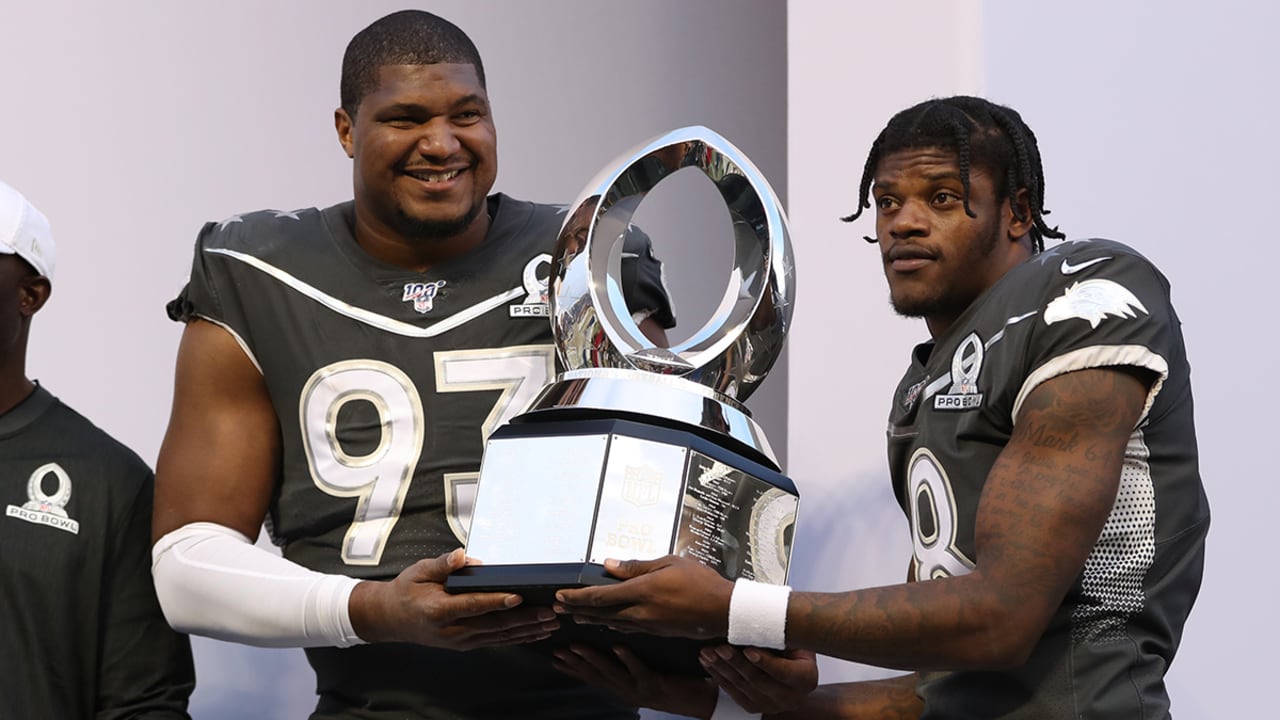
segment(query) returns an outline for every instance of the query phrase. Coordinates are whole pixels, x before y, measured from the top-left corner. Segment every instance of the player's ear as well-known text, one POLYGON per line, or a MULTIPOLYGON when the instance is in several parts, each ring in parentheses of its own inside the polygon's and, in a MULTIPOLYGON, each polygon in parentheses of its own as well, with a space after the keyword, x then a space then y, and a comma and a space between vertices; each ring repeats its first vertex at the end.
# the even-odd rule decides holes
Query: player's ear
POLYGON ((343 148, 349 158, 354 158, 354 151, 352 137, 353 120, 343 108, 339 108, 334 111, 335 128, 337 132, 339 141, 343 148))
POLYGON ((1029 196, 1029 191, 1025 188, 1020 188, 1009 199, 1004 211, 1008 214, 1009 230, 1008 235, 1010 240, 1016 240, 1028 235, 1034 223, 1029 196))
POLYGON ((24 278, 19 287, 19 309, 23 316, 30 317, 40 310, 47 301, 51 293, 51 282, 47 277, 33 273, 24 278))

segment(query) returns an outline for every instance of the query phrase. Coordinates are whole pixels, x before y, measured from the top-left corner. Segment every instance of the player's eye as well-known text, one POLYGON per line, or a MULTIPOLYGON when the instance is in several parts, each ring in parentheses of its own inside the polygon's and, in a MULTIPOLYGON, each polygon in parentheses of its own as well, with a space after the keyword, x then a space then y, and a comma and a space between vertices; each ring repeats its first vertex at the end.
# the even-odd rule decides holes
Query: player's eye
POLYGON ((947 206, 960 202, 961 198, 956 194, 949 191, 943 191, 936 194, 934 198, 934 205, 947 206))
POLYGON ((454 114, 453 118, 455 122, 461 125, 471 125, 480 121, 484 114, 478 110, 464 110, 454 114))

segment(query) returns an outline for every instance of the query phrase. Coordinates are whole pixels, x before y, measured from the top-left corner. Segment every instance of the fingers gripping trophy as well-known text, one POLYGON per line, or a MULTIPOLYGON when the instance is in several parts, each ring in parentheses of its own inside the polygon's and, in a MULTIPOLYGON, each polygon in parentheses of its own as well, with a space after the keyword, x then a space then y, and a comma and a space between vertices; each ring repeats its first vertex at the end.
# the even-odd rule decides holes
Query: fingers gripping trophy
POLYGON ((693 557, 730 578, 785 584, 798 504, 796 486, 782 473, 772 448, 743 403, 764 379, 779 355, 791 318, 794 296, 794 265, 785 215, 771 187, 747 157, 720 135, 702 126, 674 130, 623 156, 593 180, 569 209, 552 260, 548 287, 554 337, 563 370, 521 414, 492 434, 486 446, 467 545, 467 556, 481 560, 448 578, 449 591, 505 590, 521 593, 530 602, 548 602, 556 589, 611 582, 603 567, 604 559, 651 559, 674 553, 693 557), (660 348, 646 338, 626 307, 621 284, 622 239, 641 200, 663 179, 690 166, 699 169, 715 185, 731 216, 735 258, 725 294, 709 320, 686 341, 660 348))

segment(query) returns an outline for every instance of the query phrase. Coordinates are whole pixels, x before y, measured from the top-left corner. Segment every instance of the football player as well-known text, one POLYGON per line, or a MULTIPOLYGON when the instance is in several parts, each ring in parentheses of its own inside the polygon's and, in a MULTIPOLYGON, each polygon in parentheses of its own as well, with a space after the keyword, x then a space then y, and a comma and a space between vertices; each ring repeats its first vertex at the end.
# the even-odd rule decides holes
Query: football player
MULTIPOLYGON (((914 550, 904 584, 840 593, 797 592, 744 580, 733 583, 686 557, 609 563, 623 584, 559 592, 559 611, 619 629, 710 639, 720 637, 749 650, 702 654, 713 676, 751 708, 776 711, 795 704, 794 688, 804 687, 808 658, 760 652, 758 648, 799 649, 911 672, 891 680, 820 687, 793 710, 795 717, 988 718, 1169 717, 1169 699, 1163 681, 1200 586, 1209 511, 1198 470, 1188 362, 1167 279, 1136 250, 1108 239, 1065 242, 1045 251, 1042 239, 1064 237, 1045 223, 1043 172, 1035 136, 1016 111, 977 97, 952 97, 927 101, 896 114, 872 145, 861 183, 858 209, 875 208, 878 253, 896 312, 923 320, 931 338, 912 349, 909 365, 890 402, 888 441, 891 482, 911 528, 914 550)), ((594 681, 603 673, 579 662, 577 675, 594 681)), ((631 681, 654 681, 629 665, 631 681)))
MULTIPOLYGON (((164 611, 176 628, 258 646, 304 647, 317 676, 317 717, 413 717, 634 718, 635 708, 552 669, 550 655, 523 648, 559 627, 555 614, 508 593, 445 594, 442 583, 463 561, 462 549, 485 436, 525 406, 555 372, 544 279, 565 211, 491 192, 497 172, 496 132, 480 55, 462 30, 429 12, 403 11, 381 18, 352 38, 342 61, 341 106, 334 115, 339 144, 353 161, 354 200, 328 208, 245 213, 203 226, 189 283, 168 311, 185 326, 178 354, 173 412, 158 462, 154 570, 164 611), (253 545, 264 520, 283 557, 253 545)), ((674 320, 661 280, 661 268, 641 233, 626 237, 626 295, 645 333, 659 342, 674 320)))

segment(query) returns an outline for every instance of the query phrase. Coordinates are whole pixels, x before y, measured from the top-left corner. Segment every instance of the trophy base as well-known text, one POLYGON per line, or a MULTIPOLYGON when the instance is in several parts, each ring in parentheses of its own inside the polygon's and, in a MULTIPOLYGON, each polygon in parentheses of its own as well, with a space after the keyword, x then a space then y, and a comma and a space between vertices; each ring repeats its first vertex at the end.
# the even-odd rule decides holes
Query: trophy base
MULTIPOLYGON (((522 596, 526 604, 550 607, 556 590, 615 583, 620 581, 608 575, 602 565, 591 563, 565 563, 557 564, 521 566, 467 566, 451 574, 446 584, 446 590, 451 593, 492 592, 514 592, 522 596)), ((715 642, 655 636, 637 633, 621 633, 600 625, 577 624, 571 617, 561 616, 559 629, 549 639, 533 644, 531 648, 547 653, 574 645, 585 645, 609 657, 615 657, 612 647, 625 646, 653 670, 666 674, 701 676, 707 675, 697 658, 702 647, 715 642)))
MULTIPOLYGON (((444 583, 449 593, 504 592, 519 594, 530 606, 551 606, 556 590, 619 583, 604 571, 605 558, 655 559, 671 553, 696 559, 730 580, 741 577, 776 584, 785 583, 798 497, 792 480, 757 460, 663 417, 601 417, 590 411, 563 409, 528 414, 496 430, 487 442, 468 536, 467 555, 483 563, 459 568, 444 583)), ((667 638, 639 633, 621 633, 561 617, 561 629, 539 645, 553 649, 581 643, 613 657, 612 646, 625 645, 650 667, 666 674, 706 676, 698 659, 700 649, 716 641, 667 638)))
POLYGON ((682 428, 618 418, 586 419, 574 413, 548 414, 502 426, 491 435, 486 447, 467 540, 467 555, 483 563, 459 571, 474 574, 476 584, 495 577, 493 588, 520 591, 527 576, 539 584, 564 579, 567 586, 592 582, 606 558, 649 560, 673 553, 695 558, 732 580, 741 577, 776 584, 785 583, 798 498, 793 482, 777 471, 682 428), (495 579, 505 575, 515 581, 504 587, 495 579))
POLYGON ((526 603, 548 606, 553 602, 555 591, 564 588, 574 588, 615 583, 619 580, 607 575, 602 565, 591 563, 560 563, 540 565, 476 565, 464 567, 452 573, 446 581, 446 590, 451 593, 494 592, 513 592, 522 596, 526 603))

